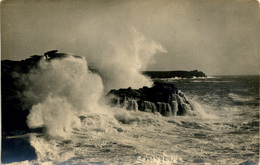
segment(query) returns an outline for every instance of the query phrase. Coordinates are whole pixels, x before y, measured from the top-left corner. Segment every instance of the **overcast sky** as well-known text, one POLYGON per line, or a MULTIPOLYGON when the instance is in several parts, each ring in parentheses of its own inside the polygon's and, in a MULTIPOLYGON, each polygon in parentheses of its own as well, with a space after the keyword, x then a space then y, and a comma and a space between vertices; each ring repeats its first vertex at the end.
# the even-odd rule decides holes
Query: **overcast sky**
MULTIPOLYGON (((112 41, 116 39, 120 43, 123 37, 126 41, 129 37, 129 29, 134 29, 144 36, 148 39, 162 46, 167 51, 157 51, 153 58, 152 62, 147 64, 146 70, 193 70, 197 69, 203 71, 208 75, 222 75, 235 74, 239 75, 250 74, 258 74, 259 66, 260 27, 259 20, 259 5, 257 1, 253 0, 135 0, 116 0, 112 1, 96 0, 7 0, 2 2, 1 7, 1 59, 21 60, 35 54, 42 54, 50 50, 57 49, 61 52, 74 54, 85 56, 90 66, 94 67, 97 62, 90 59, 94 56, 99 57, 99 53, 106 52, 112 41)), ((122 42, 122 44, 131 44, 131 42, 122 42)))

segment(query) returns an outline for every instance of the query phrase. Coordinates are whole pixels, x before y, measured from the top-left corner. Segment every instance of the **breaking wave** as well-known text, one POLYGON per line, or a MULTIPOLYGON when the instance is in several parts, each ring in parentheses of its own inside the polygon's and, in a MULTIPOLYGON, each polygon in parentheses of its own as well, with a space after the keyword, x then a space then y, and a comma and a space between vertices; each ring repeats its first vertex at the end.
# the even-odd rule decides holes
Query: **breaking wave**
POLYGON ((64 137, 69 135, 71 128, 80 126, 80 121, 78 116, 90 112, 95 112, 100 111, 99 105, 100 97, 102 96, 103 88, 102 82, 99 76, 88 71, 86 60, 79 58, 70 57, 66 58, 49 61, 45 60, 41 60, 37 69, 32 70, 28 75, 28 79, 30 85, 24 93, 26 98, 25 103, 33 105, 27 118, 27 123, 30 128, 42 127, 46 127, 48 134, 55 136, 60 136, 64 137))
POLYGON ((233 93, 229 93, 228 95, 233 101, 240 102, 245 102, 250 101, 255 99, 251 97, 241 96, 238 95, 233 93))

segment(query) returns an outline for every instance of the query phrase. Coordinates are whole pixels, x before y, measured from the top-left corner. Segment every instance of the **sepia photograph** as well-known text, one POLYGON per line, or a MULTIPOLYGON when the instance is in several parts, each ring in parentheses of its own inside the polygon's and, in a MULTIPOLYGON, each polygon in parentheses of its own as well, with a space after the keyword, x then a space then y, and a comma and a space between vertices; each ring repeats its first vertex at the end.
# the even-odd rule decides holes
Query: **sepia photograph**
POLYGON ((260 3, 256 0, 1 0, 1 160, 2 165, 207 165, 259 165, 259 122, 260 106, 259 83, 260 69, 259 65, 260 45, 260 3))

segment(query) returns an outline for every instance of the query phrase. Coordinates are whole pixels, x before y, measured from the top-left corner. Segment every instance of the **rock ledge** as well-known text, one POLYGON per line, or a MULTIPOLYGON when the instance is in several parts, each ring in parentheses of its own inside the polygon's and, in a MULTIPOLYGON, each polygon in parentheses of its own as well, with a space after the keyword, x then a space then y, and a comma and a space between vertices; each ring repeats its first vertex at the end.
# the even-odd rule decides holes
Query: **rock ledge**
POLYGON ((163 83, 155 82, 153 87, 149 88, 145 87, 138 89, 126 88, 128 89, 111 90, 107 95, 108 101, 109 99, 109 104, 113 107, 118 107, 123 108, 127 110, 136 110, 153 113, 159 113, 164 116, 183 116, 190 112, 194 110, 195 108, 192 102, 187 99, 183 93, 179 90, 177 88, 174 84, 167 83, 163 83))

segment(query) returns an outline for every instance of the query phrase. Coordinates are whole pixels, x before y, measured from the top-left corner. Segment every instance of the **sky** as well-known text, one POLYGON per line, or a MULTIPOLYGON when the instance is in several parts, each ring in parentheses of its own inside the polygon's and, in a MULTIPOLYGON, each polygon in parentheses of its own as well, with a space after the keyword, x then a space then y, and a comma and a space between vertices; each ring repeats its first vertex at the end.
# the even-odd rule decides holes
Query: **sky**
POLYGON ((123 60, 130 60, 137 57, 130 55, 142 46, 147 50, 151 50, 149 57, 141 54, 137 58, 142 58, 140 70, 154 70, 158 71, 177 70, 200 70, 209 75, 236 75, 259 74, 259 50, 260 42, 259 3, 255 0, 135 0, 31 0, 6 0, 1 3, 1 59, 18 60, 26 59, 32 55, 38 54, 40 55, 50 50, 56 49, 63 53, 75 54, 86 57, 89 67, 95 68, 110 60, 114 60, 119 64, 123 60), (145 38, 144 43, 137 42, 136 34, 141 38, 145 38), (120 54, 124 57, 120 59, 120 54), (114 57, 112 54, 118 54, 114 57))

